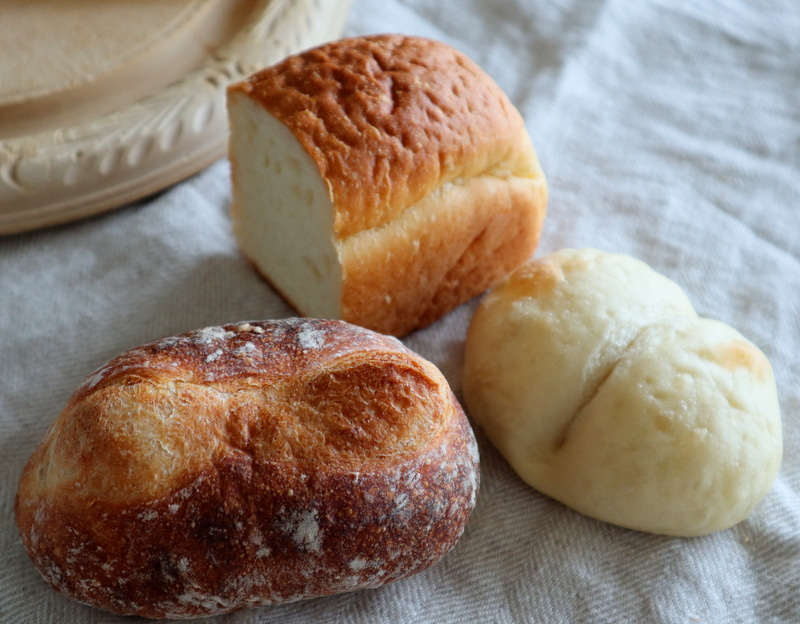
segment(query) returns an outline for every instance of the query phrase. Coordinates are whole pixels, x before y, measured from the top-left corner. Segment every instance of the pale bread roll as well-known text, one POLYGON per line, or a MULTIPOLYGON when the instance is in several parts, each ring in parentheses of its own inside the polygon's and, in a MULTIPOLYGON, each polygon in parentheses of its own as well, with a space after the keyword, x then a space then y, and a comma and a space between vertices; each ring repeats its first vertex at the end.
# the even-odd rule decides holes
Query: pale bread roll
POLYGON ((621 526, 661 534, 695 536, 727 528, 743 520, 772 487, 782 458, 782 437, 778 398, 771 367, 765 355, 730 326, 697 316, 683 291, 674 283, 631 257, 592 250, 564 250, 528 263, 507 277, 481 302, 468 331, 464 377, 465 401, 472 416, 525 482, 584 514, 621 526))
POLYGON ((381 585, 423 570, 442 558, 457 541, 475 504, 479 479, 477 446, 469 424, 439 370, 394 339, 336 321, 284 320, 214 327, 148 344, 124 353, 86 379, 47 432, 22 474, 14 508, 22 542, 38 570, 56 590, 81 602, 122 614, 172 618, 197 617, 381 585))
POLYGON ((401 335, 430 323, 463 302, 480 293, 532 255, 540 235, 547 197, 546 183, 522 117, 496 83, 472 61, 446 44, 416 37, 382 35, 341 40, 289 58, 228 88, 234 234, 245 257, 304 316, 341 319, 391 335, 401 335))

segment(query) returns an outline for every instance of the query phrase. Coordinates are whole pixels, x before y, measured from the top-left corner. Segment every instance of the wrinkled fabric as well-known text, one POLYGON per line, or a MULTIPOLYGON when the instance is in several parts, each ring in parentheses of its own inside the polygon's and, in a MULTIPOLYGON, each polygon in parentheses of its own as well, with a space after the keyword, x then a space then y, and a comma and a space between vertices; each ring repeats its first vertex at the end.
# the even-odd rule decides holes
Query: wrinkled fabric
MULTIPOLYGON (((353 0, 345 35, 397 32, 438 38, 462 50, 493 76, 522 112, 548 178, 551 202, 537 257, 563 247, 591 247, 634 255, 682 285, 700 314, 731 324, 767 353, 776 374, 784 428, 784 462, 773 489, 747 520, 729 530, 692 540, 657 536, 614 527, 578 514, 525 485, 479 431, 483 482, 476 509, 458 546, 438 565, 414 577, 377 589, 209 618, 206 623, 409 623, 630 622, 800 622, 800 298, 800 4, 792 0, 733 0, 698 3, 681 0, 467 0, 451 4, 422 0, 353 0)), ((294 314, 243 260, 231 235, 229 164, 224 159, 193 177, 149 199, 82 222, 0 239, 0 549, 4 553, 0 586, 0 622, 129 622, 61 597, 45 584, 24 553, 13 519, 13 496, 25 461, 82 378, 120 352, 146 341, 211 325, 294 314)), ((464 338, 477 298, 403 341, 439 366, 460 399, 464 338)))

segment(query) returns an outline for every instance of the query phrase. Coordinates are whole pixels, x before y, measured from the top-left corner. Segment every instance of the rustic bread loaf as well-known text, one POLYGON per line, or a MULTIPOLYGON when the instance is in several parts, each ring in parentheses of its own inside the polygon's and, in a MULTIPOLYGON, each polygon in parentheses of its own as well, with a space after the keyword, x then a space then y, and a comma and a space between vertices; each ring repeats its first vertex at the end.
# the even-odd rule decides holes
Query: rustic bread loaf
POLYGON ((531 256, 538 241, 546 206, 547 186, 522 117, 496 83, 468 58, 443 43, 415 37, 373 36, 338 41, 287 59, 228 88, 234 233, 243 253, 269 282, 304 316, 338 318, 388 334, 401 335, 429 323, 484 290, 531 256))
POLYGON ((782 458, 782 436, 777 392, 770 364, 764 354, 735 330, 722 322, 699 318, 681 288, 633 257, 590 250, 563 250, 518 268, 485 298, 474 317, 467 336, 464 382, 465 401, 470 413, 525 482, 586 515, 626 527, 657 533, 692 536, 728 528, 744 519, 772 486, 782 458))
POLYGON ((153 617, 186 618, 376 586, 416 573, 440 560, 457 541, 475 503, 479 477, 477 448, 472 431, 440 371, 393 339, 342 322, 293 319, 210 328, 139 347, 121 355, 86 379, 48 430, 21 477, 15 505, 16 519, 24 545, 38 570, 58 591, 88 604, 119 613, 153 617))

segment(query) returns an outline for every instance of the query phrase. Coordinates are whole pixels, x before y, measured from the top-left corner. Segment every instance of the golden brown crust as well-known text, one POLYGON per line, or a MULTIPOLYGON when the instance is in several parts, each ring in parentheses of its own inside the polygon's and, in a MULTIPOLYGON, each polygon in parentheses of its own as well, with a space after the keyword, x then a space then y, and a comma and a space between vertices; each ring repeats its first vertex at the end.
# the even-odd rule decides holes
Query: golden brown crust
POLYGON ((291 130, 318 165, 322 178, 328 182, 336 209, 334 227, 336 238, 343 238, 388 222, 445 183, 488 173, 542 179, 541 173, 522 118, 499 87, 475 63, 450 46, 432 40, 396 35, 384 35, 341 40, 291 57, 231 87, 229 91, 248 94, 291 130))
POLYGON ((346 321, 399 337, 431 323, 463 302, 483 292, 530 257, 537 244, 544 216, 545 191, 543 186, 533 190, 527 180, 506 181, 493 178, 477 178, 459 185, 453 185, 435 198, 426 199, 390 224, 343 241, 339 249, 345 275, 343 291, 342 316, 346 321), (541 193, 541 210, 530 210, 530 197, 535 192, 541 193), (438 229, 440 236, 430 235, 438 229))
POLYGON ((117 612, 152 617, 193 617, 378 585, 416 572, 438 561, 458 539, 475 501, 478 474, 475 441, 466 419, 438 370, 393 339, 335 321, 287 320, 211 328, 146 345, 121 355, 84 381, 47 433, 23 472, 14 509, 22 540, 36 567, 57 590, 87 603, 117 612))
MULTIPOLYGON (((324 306, 327 314, 383 333, 400 336, 433 322, 463 302, 479 294, 532 256, 538 242, 547 205, 547 186, 523 120, 498 85, 474 63, 447 44, 416 37, 382 35, 341 40, 290 58, 228 89, 233 111, 239 98, 249 98, 286 127, 310 156, 330 193, 334 230, 322 234, 334 242, 341 272, 341 296, 324 306)), ((235 231, 254 227, 239 215, 234 196, 235 231)), ((232 154, 234 195, 238 195, 237 155, 232 154)), ((256 260, 258 242, 249 241, 244 252, 256 260)), ((258 268, 269 282, 281 281, 262 266, 258 268)), ((302 314, 317 316, 311 311, 300 308, 302 314)), ((271 209, 268 205, 252 211, 271 209)))

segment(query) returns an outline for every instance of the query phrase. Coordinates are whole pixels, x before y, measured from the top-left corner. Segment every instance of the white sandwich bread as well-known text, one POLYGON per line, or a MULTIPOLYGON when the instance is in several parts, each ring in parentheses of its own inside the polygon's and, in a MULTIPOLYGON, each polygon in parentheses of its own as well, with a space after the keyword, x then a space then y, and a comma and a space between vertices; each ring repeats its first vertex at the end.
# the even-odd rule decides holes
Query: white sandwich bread
POLYGON ((521 266, 486 295, 473 319, 467 335, 464 390, 468 411, 524 481, 540 491, 585 514, 621 526, 660 534, 696 536, 728 528, 742 521, 765 496, 776 478, 782 458, 782 432, 777 392, 771 366, 765 354, 733 328, 718 321, 698 317, 682 289, 633 257, 593 250, 563 250, 521 266))
POLYGON ((395 339, 338 321, 291 319, 208 328, 137 347, 117 357, 86 379, 48 430, 22 473, 14 507, 22 542, 37 569, 56 590, 79 601, 114 612, 156 618, 191 618, 377 586, 417 573, 439 561, 457 541, 475 504, 479 482, 478 453, 472 429, 439 370, 395 339))
POLYGON ((243 253, 282 296, 304 316, 340 319, 388 334, 401 335, 432 322, 461 303, 481 293, 531 256, 538 242, 547 202, 547 186, 523 119, 497 84, 471 60, 444 43, 416 37, 385 35, 341 40, 291 57, 228 88, 233 231, 243 253))

